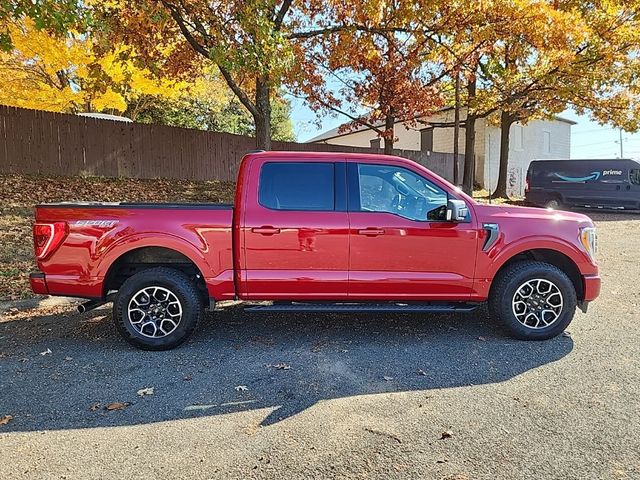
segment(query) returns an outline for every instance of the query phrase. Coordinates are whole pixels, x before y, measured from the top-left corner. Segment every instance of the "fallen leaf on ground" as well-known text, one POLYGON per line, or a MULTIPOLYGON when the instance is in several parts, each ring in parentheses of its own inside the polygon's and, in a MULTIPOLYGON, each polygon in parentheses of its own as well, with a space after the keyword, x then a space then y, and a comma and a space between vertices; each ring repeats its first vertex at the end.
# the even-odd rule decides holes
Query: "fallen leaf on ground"
POLYGON ((447 430, 442 433, 440 438, 441 440, 445 439, 450 438, 452 437, 453 433, 451 430, 447 430))
POLYGON ((479 335, 478 340, 482 341, 486 341, 487 340, 486 337, 482 336, 480 336, 479 335))
POLYGON ((427 372, 421 369, 418 369, 417 372, 417 374, 423 376, 427 376, 427 372))
POLYGON ((154 393, 154 387, 146 387, 148 388, 144 388, 137 391, 137 395, 142 397, 148 395, 153 395, 154 393))
POLYGON ((73 360, 73 358, 69 356, 67 356, 66 358, 65 356, 65 361, 69 361, 73 360))
POLYGON ((47 350, 39 353, 41 354, 39 355, 47 355, 52 353, 52 352, 48 347, 47 350))
POLYGON ((183 377, 183 380, 186 381, 191 381, 193 377, 191 376, 193 375, 187 375, 183 377))
POLYGON ((291 369, 291 366, 285 363, 277 363, 279 364, 272 365, 268 365, 268 367, 270 367, 281 370, 286 370, 291 369))
POLYGON ((248 391, 248 387, 244 385, 239 385, 235 387, 235 390, 239 392, 244 391, 248 391))
POLYGON ((5 425, 9 423, 13 418, 13 416, 11 415, 6 415, 0 418, 0 425, 5 425))
POLYGON ((394 377, 388 376, 383 376, 383 379, 386 381, 390 381, 394 379, 394 377))
POLYGON ((129 405, 128 403, 120 402, 114 402, 107 404, 104 408, 109 411, 116 410, 121 410, 125 409, 129 405))
POLYGON ((93 403, 89 408, 90 411, 95 411, 99 409, 102 405, 99 403, 93 403))

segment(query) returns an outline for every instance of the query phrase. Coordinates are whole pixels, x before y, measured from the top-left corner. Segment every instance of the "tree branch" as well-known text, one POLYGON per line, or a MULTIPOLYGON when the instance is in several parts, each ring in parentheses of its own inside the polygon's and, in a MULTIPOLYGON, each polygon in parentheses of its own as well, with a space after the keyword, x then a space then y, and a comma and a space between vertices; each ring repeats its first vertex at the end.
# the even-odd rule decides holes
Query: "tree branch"
POLYGON ((186 22, 178 10, 174 5, 170 3, 165 0, 161 0, 162 4, 168 9, 173 19, 177 23, 182 34, 194 50, 207 58, 210 58, 210 53, 204 46, 199 43, 191 33, 187 27, 186 22))
POLYGON ((230 72, 226 68, 219 64, 217 64, 218 67, 227 84, 240 101, 254 117, 261 115, 256 106, 233 78, 230 72))
POLYGON ((284 0, 284 1, 279 10, 274 20, 274 26, 275 30, 280 30, 285 17, 287 13, 291 6, 293 0, 284 0))

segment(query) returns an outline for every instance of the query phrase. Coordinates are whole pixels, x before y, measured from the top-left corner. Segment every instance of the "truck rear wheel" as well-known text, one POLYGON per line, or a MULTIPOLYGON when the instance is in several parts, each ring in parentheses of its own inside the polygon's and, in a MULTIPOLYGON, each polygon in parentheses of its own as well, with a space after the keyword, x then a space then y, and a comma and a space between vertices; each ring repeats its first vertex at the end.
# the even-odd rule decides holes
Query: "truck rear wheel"
POLYGON ((149 350, 168 350, 181 344, 192 334, 201 318, 203 309, 201 297, 196 286, 187 275, 178 270, 164 267, 154 267, 142 271, 128 278, 122 285, 114 301, 113 316, 116 328, 126 341, 140 349, 149 350))
POLYGON ((576 292, 573 284, 566 274, 554 265, 535 261, 526 261, 513 264, 495 278, 490 292, 489 306, 492 317, 497 317, 513 337, 524 340, 543 340, 555 337, 564 331, 571 322, 575 313, 577 302, 576 292))

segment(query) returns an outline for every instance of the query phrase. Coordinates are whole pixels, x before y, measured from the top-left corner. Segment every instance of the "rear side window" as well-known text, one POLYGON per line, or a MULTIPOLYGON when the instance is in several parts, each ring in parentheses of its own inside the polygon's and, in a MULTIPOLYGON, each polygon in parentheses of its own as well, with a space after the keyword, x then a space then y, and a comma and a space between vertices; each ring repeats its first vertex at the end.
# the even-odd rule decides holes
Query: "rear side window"
POLYGON ((335 210, 334 173, 334 163, 307 162, 303 163, 285 162, 270 162, 263 165, 261 170, 259 184, 259 202, 262 206, 276 210, 330 211, 335 210))

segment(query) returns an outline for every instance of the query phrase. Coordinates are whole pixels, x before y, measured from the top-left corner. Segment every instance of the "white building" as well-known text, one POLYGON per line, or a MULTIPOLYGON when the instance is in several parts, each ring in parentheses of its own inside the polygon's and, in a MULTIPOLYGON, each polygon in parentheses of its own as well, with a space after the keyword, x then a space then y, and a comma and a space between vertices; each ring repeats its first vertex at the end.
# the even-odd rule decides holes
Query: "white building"
MULTIPOLYGON (((558 117, 552 120, 533 120, 525 124, 513 124, 510 130, 510 142, 508 184, 511 195, 523 195, 526 173, 530 162, 535 159, 570 159, 571 127, 576 122, 558 117)), ((394 148, 427 152, 453 153, 453 127, 438 127, 437 124, 453 122, 454 113, 452 108, 446 109, 431 117, 419 119, 414 126, 405 122, 396 123, 394 148)), ((475 182, 488 189, 494 189, 497 182, 499 163, 500 137, 500 127, 489 124, 486 119, 478 119, 476 123, 476 143, 475 147, 476 163, 475 182)), ((364 126, 350 132, 339 133, 339 127, 309 140, 308 143, 324 143, 351 146, 379 148, 383 142, 374 131, 364 126)), ((460 129, 459 153, 464 153, 464 128, 460 129)))

